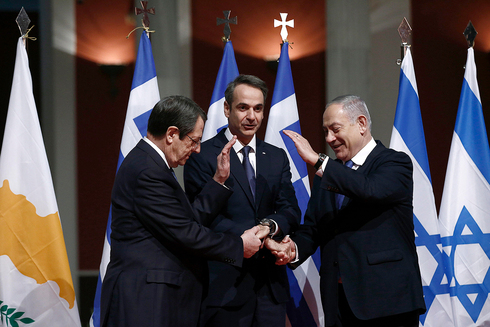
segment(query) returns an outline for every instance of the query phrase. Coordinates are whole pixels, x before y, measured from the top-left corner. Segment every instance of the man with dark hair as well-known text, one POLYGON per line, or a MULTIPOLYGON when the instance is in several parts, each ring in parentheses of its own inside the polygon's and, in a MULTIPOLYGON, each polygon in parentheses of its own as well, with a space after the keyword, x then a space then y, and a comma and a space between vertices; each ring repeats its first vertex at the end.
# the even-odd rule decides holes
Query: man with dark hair
POLYGON ((240 235, 228 235, 214 232, 204 226, 209 225, 231 195, 233 191, 223 185, 229 175, 229 153, 235 139, 224 145, 217 156, 215 173, 191 205, 171 169, 184 164, 191 154, 200 152, 200 141, 206 116, 202 109, 190 99, 180 96, 172 96, 163 99, 156 104, 149 118, 147 134, 125 158, 117 173, 112 194, 111 257, 102 287, 101 308, 101 326, 111 327, 132 326, 197 326, 203 292, 203 284, 207 282, 206 258, 239 267, 243 266, 243 258, 251 257, 261 246, 257 227, 253 228, 240 235))
MULTIPOLYGON (((257 139, 255 135, 262 123, 267 90, 266 84, 259 78, 249 75, 241 75, 228 85, 225 94, 224 112, 228 120, 228 128, 222 130, 213 138, 203 143, 201 153, 193 154, 184 168, 186 192, 193 201, 212 177, 216 166, 216 156, 224 145, 236 136, 238 140, 230 151, 231 174, 225 185, 235 190, 211 225, 212 230, 230 235, 240 235, 246 230, 256 226, 276 239, 280 239, 297 228, 301 215, 292 185, 289 162, 285 151, 257 139)), ((289 289, 286 268, 275 265, 275 257, 265 248, 256 255, 245 260, 242 267, 227 265, 217 261, 209 262, 210 276, 209 293, 203 304, 202 326, 251 326, 284 327, 286 318, 286 304, 289 299, 289 289)))
POLYGON ((291 238, 278 243, 272 240, 266 240, 266 245, 277 257, 277 264, 281 265, 290 262, 292 268, 297 267, 320 247, 321 251, 320 287, 326 326, 353 327, 418 327, 419 315, 425 312, 425 307, 414 237, 412 198, 413 194, 412 163, 408 155, 386 148, 371 136, 371 122, 367 106, 358 96, 340 96, 327 104, 323 117, 323 126, 326 141, 335 153, 338 160, 333 160, 314 151, 307 140, 294 131, 284 131, 294 142, 302 159, 318 169, 304 222, 291 238))

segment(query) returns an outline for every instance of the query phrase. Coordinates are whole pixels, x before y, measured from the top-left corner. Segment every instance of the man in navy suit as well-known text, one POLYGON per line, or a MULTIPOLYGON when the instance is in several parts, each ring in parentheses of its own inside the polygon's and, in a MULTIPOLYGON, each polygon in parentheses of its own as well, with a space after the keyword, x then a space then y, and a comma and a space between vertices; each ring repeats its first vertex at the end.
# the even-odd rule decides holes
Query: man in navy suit
POLYGON ((419 314, 426 312, 414 239, 412 198, 413 194, 412 163, 408 155, 386 148, 371 136, 371 119, 365 103, 358 96, 343 96, 335 99, 327 105, 323 117, 323 125, 326 141, 335 153, 338 160, 329 159, 326 155, 316 153, 302 136, 292 131, 284 131, 294 142, 301 157, 318 170, 305 218, 305 222, 293 236, 279 243, 266 239, 266 245, 277 257, 277 265, 289 263, 294 268, 301 264, 321 246, 320 286, 326 325, 348 327, 379 326, 396 326, 417 327, 419 314))
MULTIPOLYGON (((228 128, 222 130, 213 138, 203 143, 201 152, 193 154, 184 168, 186 192, 193 200, 211 178, 216 166, 216 156, 224 145, 236 135, 237 141, 230 152, 231 175, 224 185, 234 188, 234 192, 211 225, 214 231, 232 235, 239 235, 256 225, 265 230, 274 238, 280 240, 298 227, 301 215, 291 181, 290 167, 286 153, 281 149, 259 140, 255 135, 262 122, 267 89, 265 83, 257 77, 249 75, 241 75, 229 84, 225 92, 224 114, 228 119, 228 128)), ((217 261, 209 262, 210 276, 209 293, 203 304, 202 326, 254 326, 285 327, 286 303, 290 299, 286 268, 275 265, 275 257, 265 248, 253 257, 244 261, 242 267, 227 265, 217 261)))
POLYGON ((206 115, 198 105, 188 98, 180 96, 172 96, 163 99, 155 105, 149 118, 147 134, 126 157, 118 170, 112 193, 111 257, 102 287, 101 308, 101 326, 113 327, 130 326, 160 327, 165 326, 197 326, 203 294, 203 286, 207 284, 207 272, 206 259, 215 260, 227 265, 241 267, 244 257, 248 258, 258 251, 261 244, 257 228, 246 231, 241 235, 228 235, 216 233, 205 227, 214 219, 232 193, 232 189, 223 185, 229 175, 229 152, 236 139, 230 140, 219 152, 216 171, 192 205, 176 179, 172 169, 185 163, 191 154, 200 152, 200 141, 206 115))

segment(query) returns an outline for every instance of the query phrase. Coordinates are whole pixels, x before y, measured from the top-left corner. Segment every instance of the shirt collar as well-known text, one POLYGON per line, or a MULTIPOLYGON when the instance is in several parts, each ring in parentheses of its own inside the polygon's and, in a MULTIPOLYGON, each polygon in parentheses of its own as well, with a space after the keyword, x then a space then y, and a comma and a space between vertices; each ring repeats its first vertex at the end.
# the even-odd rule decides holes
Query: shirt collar
POLYGON ((158 146, 145 136, 143 139, 161 156, 168 168, 170 168, 170 167, 167 161, 164 153, 163 152, 158 146))
MULTIPOLYGON (((247 145, 251 147, 253 152, 256 152, 256 135, 254 135, 252 139, 248 144, 242 145, 242 143, 241 142, 237 140, 234 145, 233 148, 237 154, 238 153, 239 153, 245 145, 247 145)), ((227 140, 231 140, 233 136, 228 127, 225 131, 225 135, 227 139, 227 140)))
POLYGON ((355 165, 360 166, 362 166, 366 160, 368 156, 373 150, 376 147, 376 143, 373 137, 352 159, 351 159, 355 165))

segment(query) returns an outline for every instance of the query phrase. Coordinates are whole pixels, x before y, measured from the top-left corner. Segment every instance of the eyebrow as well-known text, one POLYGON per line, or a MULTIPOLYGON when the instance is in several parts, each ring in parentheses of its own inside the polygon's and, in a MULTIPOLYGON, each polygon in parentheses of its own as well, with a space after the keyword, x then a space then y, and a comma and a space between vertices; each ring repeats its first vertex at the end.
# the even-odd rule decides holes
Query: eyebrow
POLYGON ((240 102, 242 103, 239 103, 236 105, 237 107, 241 105, 249 107, 253 107, 262 106, 263 108, 264 104, 262 103, 260 103, 252 106, 246 103, 240 102))

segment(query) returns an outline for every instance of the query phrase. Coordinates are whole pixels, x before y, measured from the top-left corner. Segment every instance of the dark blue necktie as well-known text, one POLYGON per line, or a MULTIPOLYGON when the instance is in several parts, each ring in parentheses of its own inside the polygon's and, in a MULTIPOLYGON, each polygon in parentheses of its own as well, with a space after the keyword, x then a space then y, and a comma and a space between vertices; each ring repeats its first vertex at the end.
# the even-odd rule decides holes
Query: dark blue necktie
POLYGON ((174 171, 173 168, 170 168, 170 170, 174 178, 178 181, 178 180, 174 171))
MULTIPOLYGON (((345 195, 338 193, 335 194, 336 205, 337 209, 340 209, 342 205, 343 201, 345 197, 345 195)), ((350 160, 346 162, 345 165, 346 166, 350 168, 352 168, 353 164, 354 163, 350 160)))
POLYGON ((249 153, 252 147, 248 146, 244 146, 242 150, 243 158, 242 164, 244 168, 250 187, 252 194, 253 198, 255 195, 255 175, 254 170, 250 162, 249 157, 249 153))

